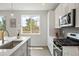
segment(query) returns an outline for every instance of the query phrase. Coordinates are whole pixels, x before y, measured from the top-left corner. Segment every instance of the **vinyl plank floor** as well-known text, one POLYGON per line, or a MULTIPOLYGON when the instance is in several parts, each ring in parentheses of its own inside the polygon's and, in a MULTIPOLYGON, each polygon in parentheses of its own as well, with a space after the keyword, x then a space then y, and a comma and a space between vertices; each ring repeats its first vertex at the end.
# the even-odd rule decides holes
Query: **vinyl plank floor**
POLYGON ((34 56, 51 56, 49 51, 47 47, 29 47, 29 48, 31 52, 30 51, 31 54, 29 55, 34 56))

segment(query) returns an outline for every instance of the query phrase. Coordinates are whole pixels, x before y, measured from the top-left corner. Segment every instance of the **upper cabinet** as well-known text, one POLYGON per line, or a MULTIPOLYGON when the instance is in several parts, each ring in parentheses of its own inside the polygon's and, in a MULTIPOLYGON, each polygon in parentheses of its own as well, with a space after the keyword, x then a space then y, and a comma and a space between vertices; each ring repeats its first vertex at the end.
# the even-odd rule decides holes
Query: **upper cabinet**
POLYGON ((48 32, 50 36, 53 36, 54 32, 55 24, 55 18, 54 20, 55 16, 54 11, 50 10, 48 13, 48 23, 49 21, 48 26, 48 31, 50 32, 48 32))
POLYGON ((76 7, 76 27, 79 27, 79 4, 77 2, 76 7))
POLYGON ((62 5, 59 5, 55 10, 55 28, 60 28, 59 23, 59 17, 62 15, 61 12, 62 9, 61 8, 62 5))
POLYGON ((79 4, 73 3, 61 3, 63 4, 59 4, 59 5, 55 10, 55 28, 60 28, 59 23, 59 19, 62 15, 63 16, 71 11, 71 9, 76 9, 76 21, 75 19, 76 22, 75 27, 79 27, 79 22, 78 24, 79 20, 79 15, 78 17, 79 13, 79 4))
POLYGON ((75 4, 73 3, 65 3, 67 4, 62 4, 63 6, 64 14, 66 14, 72 10, 73 9, 75 9, 75 4))

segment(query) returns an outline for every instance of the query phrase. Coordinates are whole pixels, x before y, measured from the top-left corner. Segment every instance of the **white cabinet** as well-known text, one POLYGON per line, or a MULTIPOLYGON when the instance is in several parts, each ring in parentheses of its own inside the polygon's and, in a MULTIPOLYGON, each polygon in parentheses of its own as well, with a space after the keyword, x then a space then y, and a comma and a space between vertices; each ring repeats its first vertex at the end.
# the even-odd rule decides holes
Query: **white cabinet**
POLYGON ((49 37, 48 42, 48 47, 51 54, 53 57, 53 40, 54 38, 53 37, 49 37))
POLYGON ((28 52, 26 48, 28 48, 27 45, 26 41, 23 45, 18 48, 15 52, 10 55, 13 56, 27 56, 27 52, 28 52))
POLYGON ((55 28, 60 28, 59 23, 59 18, 61 15, 60 16, 61 12, 59 7, 61 6, 58 6, 55 11, 55 28))
POLYGON ((71 9, 75 9, 76 7, 75 3, 70 3, 72 4, 68 4, 68 8, 69 10, 67 11, 71 11, 71 9))
POLYGON ((79 56, 79 46, 63 46, 63 56, 79 56))
POLYGON ((79 3, 70 3, 72 4, 68 4, 69 11, 72 9, 76 9, 76 18, 75 23, 75 27, 79 27, 79 3))
POLYGON ((30 52, 31 52, 29 48, 29 47, 31 43, 31 39, 30 38, 25 42, 15 51, 10 55, 13 56, 30 56, 30 52))
POLYGON ((59 16, 57 12, 58 12, 57 8, 55 11, 55 28, 59 28, 59 16))
POLYGON ((60 4, 55 10, 55 28, 60 28, 59 23, 59 18, 65 14, 64 4, 60 4))
MULTIPOLYGON (((71 9, 75 9, 76 8, 76 4, 75 3, 62 3, 62 4, 59 4, 59 6, 55 9, 55 28, 60 28, 60 26, 59 26, 59 18, 63 16, 72 10, 71 9)), ((78 6, 79 7, 79 6, 78 6)), ((78 8, 79 9, 79 8, 78 8)))
POLYGON ((63 9, 60 11, 63 12, 63 16, 64 15, 71 11, 71 10, 76 8, 75 5, 75 3, 62 3, 64 4, 59 4, 63 6, 61 8, 63 9), (62 10, 63 10, 64 11, 62 11, 62 10))
POLYGON ((79 3, 75 4, 76 6, 76 27, 79 27, 79 3))
POLYGON ((67 4, 61 3, 63 4, 58 5, 60 6, 60 12, 61 16, 65 15, 67 13, 68 9, 67 4))
POLYGON ((50 10, 49 12, 48 10, 48 36, 53 36, 54 34, 55 22, 55 15, 54 11, 50 10))

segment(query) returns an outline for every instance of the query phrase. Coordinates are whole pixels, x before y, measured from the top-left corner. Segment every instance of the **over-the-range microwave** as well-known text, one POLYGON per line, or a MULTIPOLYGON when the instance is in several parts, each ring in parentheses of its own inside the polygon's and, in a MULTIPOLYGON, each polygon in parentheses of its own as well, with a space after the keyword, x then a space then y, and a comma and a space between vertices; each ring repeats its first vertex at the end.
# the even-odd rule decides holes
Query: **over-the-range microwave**
POLYGON ((59 23, 60 27, 66 27, 73 26, 74 28, 75 24, 76 14, 76 9, 72 9, 70 12, 59 18, 59 23))

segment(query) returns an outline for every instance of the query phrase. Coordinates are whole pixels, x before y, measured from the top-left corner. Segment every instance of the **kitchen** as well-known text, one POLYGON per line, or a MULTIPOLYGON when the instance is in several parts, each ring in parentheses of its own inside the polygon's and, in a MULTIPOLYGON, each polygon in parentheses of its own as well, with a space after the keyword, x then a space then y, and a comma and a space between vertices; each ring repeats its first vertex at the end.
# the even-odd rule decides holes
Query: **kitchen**
POLYGON ((78 56, 79 53, 78 50, 79 52, 78 47, 79 45, 77 44, 79 43, 78 40, 79 35, 78 32, 79 34, 78 21, 78 17, 79 19, 78 14, 79 14, 78 11, 79 11, 78 8, 78 3, 69 3, 71 4, 67 3, 62 3, 61 5, 60 3, 54 11, 55 15, 55 30, 53 27, 54 31, 53 29, 51 33, 50 31, 51 34, 53 32, 53 34, 49 36, 47 37, 49 37, 48 41, 48 45, 49 49, 50 50, 52 55, 57 56, 78 56), (52 42, 53 40, 53 44, 52 42))
POLYGON ((0 23, 0 39, 1 39, 0 42, 0 56, 79 56, 79 39, 78 41, 79 37, 79 22, 78 18, 79 20, 78 14, 79 16, 79 3, 0 3, 0 6, 3 8, 0 8, 0 22, 1 22, 3 23, 0 23), (4 22, 2 21, 6 21, 4 22), (22 50, 24 51, 21 51, 22 50))

